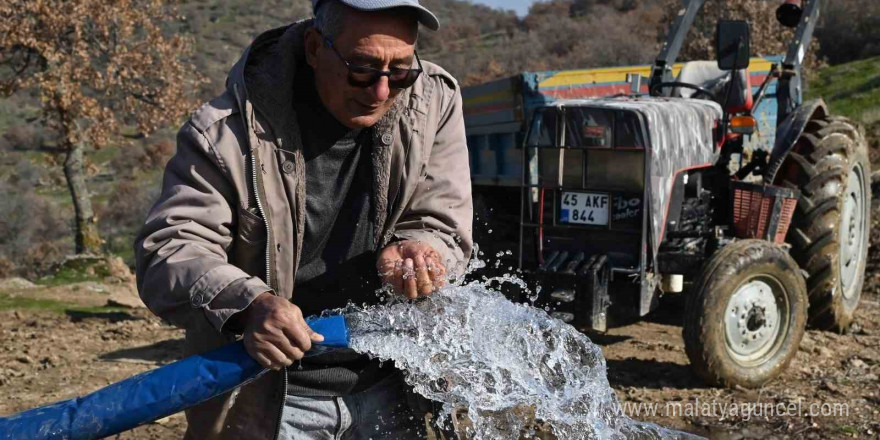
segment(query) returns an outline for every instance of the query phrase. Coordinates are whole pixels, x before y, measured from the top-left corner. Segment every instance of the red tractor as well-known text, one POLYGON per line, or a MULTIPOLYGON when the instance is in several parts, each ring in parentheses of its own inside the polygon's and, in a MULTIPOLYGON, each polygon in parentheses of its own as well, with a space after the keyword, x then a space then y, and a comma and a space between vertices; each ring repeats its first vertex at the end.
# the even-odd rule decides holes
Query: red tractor
POLYGON ((758 387, 782 372, 796 352, 807 323, 822 329, 845 331, 853 319, 864 279, 870 220, 870 172, 866 143, 852 122, 832 115, 822 100, 802 102, 801 64, 819 14, 820 0, 787 1, 779 11, 780 23, 797 28, 784 60, 772 67, 759 86, 750 84, 749 24, 742 21, 723 21, 717 25, 717 61, 685 63, 676 77, 671 70, 683 39, 705 0, 690 0, 671 28, 668 39, 652 68, 645 97, 639 78, 632 78, 634 94, 599 98, 558 100, 535 109, 522 146, 522 175, 518 257, 521 268, 542 287, 537 304, 552 308, 554 315, 582 329, 604 331, 615 316, 642 317, 655 308, 661 294, 680 292, 684 295, 683 330, 687 354, 696 372, 713 385, 758 387), (746 148, 761 122, 772 126, 766 148, 746 148), (775 90, 775 121, 758 121, 757 107, 773 103, 769 90, 775 90))

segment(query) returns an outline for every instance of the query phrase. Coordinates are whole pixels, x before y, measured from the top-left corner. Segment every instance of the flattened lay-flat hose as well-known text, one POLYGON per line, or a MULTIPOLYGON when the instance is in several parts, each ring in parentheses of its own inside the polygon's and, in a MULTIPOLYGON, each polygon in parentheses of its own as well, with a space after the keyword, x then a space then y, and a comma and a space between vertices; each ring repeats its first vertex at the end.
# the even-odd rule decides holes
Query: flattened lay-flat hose
MULTIPOLYGON (((181 411, 227 392, 258 377, 267 370, 248 355, 242 342, 238 341, 206 353, 186 358, 113 384, 87 395, 22 412, 0 419, 0 440, 92 440, 116 434, 181 411)), ((343 315, 307 319, 309 326, 326 339, 316 348, 343 348, 349 345, 348 327, 343 315)))

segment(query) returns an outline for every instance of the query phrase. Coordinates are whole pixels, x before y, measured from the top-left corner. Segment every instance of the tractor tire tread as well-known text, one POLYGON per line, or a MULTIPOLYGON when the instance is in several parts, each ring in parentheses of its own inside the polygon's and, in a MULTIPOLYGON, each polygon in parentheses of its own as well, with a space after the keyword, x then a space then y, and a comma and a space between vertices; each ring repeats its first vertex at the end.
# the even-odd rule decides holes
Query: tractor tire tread
MULTIPOLYGON (((797 185, 802 193, 786 241, 792 245, 791 254, 808 275, 809 323, 814 328, 844 332, 852 320, 852 310, 844 310, 835 292, 839 283, 839 229, 840 217, 843 213, 843 194, 852 164, 857 161, 867 162, 867 147, 858 128, 847 119, 839 117, 826 117, 810 121, 796 144, 795 150, 788 154, 789 159, 781 163, 781 167, 795 167, 796 181, 784 179, 777 183, 786 186, 797 185)), ((791 179, 792 173, 780 172, 777 176, 787 176, 791 179)), ((857 292, 863 281, 862 277, 857 283, 857 292)), ((870 204, 870 192, 866 197, 870 204)), ((865 220, 870 224, 870 218, 865 220)))
POLYGON ((724 247, 712 256, 693 286, 701 286, 687 296, 684 315, 683 336, 685 343, 685 351, 696 374, 710 384, 719 386, 732 387, 741 386, 750 388, 759 387, 783 371, 797 351, 797 347, 803 335, 807 301, 805 297, 806 288, 803 278, 799 273, 793 276, 795 285, 792 294, 802 298, 794 303, 794 307, 801 307, 793 312, 799 314, 799 323, 794 323, 790 340, 794 346, 788 346, 788 350, 765 375, 754 375, 737 373, 733 371, 717 343, 712 334, 717 331, 719 306, 723 309, 727 304, 719 304, 719 293, 728 283, 730 278, 743 271, 746 266, 755 260, 773 261, 796 268, 796 264, 788 254, 780 247, 762 240, 740 240, 724 247))

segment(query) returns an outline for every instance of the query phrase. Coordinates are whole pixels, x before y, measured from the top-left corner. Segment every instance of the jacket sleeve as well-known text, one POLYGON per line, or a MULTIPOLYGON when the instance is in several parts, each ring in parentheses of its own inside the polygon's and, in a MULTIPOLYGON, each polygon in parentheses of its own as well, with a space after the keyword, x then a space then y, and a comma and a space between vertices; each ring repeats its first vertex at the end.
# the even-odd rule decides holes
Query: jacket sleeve
POLYGON ((135 242, 137 282, 140 296, 151 311, 172 324, 187 328, 194 319, 207 319, 219 332, 231 315, 245 309, 260 294, 271 290, 262 280, 252 276, 228 262, 227 251, 232 243, 237 218, 235 189, 221 170, 221 161, 213 156, 215 152, 202 132, 188 122, 179 132, 177 152, 166 166, 160 198, 153 207, 135 242))
POLYGON ((449 102, 444 105, 445 110, 440 118, 433 144, 424 170, 425 176, 418 185, 407 208, 396 225, 395 237, 399 239, 415 240, 427 243, 442 255, 449 274, 456 277, 463 275, 473 247, 472 236, 473 210, 469 164, 460 91, 456 85, 450 93, 449 102))

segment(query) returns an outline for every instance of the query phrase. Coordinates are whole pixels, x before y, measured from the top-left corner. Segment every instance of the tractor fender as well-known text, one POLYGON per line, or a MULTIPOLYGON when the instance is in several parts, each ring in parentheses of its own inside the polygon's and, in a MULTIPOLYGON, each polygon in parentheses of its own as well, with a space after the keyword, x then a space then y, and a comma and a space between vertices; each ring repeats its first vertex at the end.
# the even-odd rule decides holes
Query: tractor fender
POLYGON ((809 121, 818 118, 822 118, 828 115, 828 107, 821 98, 808 101, 804 103, 787 116, 777 128, 775 141, 764 177, 765 182, 773 182, 778 171, 784 160, 804 131, 809 121))

